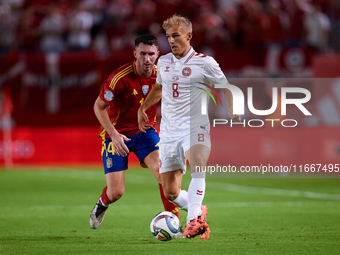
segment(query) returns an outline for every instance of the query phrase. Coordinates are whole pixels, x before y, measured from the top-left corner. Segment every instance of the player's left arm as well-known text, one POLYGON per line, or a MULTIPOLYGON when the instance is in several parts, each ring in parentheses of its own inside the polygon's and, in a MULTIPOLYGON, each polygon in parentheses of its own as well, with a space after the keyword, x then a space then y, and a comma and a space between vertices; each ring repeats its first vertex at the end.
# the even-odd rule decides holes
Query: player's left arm
MULTIPOLYGON (((224 74, 215 59, 211 57, 207 57, 205 60, 204 68, 203 68, 205 80, 206 78, 210 83, 215 84, 225 83, 227 84, 228 82, 224 74)), ((224 94, 226 106, 227 106, 228 112, 229 117, 235 122, 241 122, 241 120, 240 115, 237 115, 233 113, 233 96, 230 90, 226 88, 221 88, 224 94)))
POLYGON ((228 112, 229 117, 235 122, 241 122, 241 118, 240 115, 237 115, 233 113, 233 96, 230 90, 226 88, 221 88, 224 94, 226 106, 227 106, 228 112))

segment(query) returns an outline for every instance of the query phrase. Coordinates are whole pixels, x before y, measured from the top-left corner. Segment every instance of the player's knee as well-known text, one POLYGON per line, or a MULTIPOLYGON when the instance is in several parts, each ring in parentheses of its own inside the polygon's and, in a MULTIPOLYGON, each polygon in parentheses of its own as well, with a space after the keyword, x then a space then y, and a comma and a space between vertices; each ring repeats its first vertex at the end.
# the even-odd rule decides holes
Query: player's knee
MULTIPOLYGON (((203 159, 198 159, 196 160, 194 161, 196 162, 192 162, 190 166, 192 168, 190 169, 195 171, 194 172, 197 172, 204 168, 205 164, 206 166, 206 161, 203 159)), ((194 171, 190 171, 192 172, 194 171)))
POLYGON ((164 194, 166 198, 170 201, 173 201, 178 197, 179 193, 180 192, 170 191, 164 191, 164 194))
POLYGON ((151 170, 154 176, 158 183, 161 183, 160 175, 159 175, 158 171, 155 171, 151 170))
POLYGON ((118 200, 122 197, 124 193, 124 189, 120 189, 122 190, 113 190, 109 192, 107 192, 108 198, 113 202, 117 201, 118 200))

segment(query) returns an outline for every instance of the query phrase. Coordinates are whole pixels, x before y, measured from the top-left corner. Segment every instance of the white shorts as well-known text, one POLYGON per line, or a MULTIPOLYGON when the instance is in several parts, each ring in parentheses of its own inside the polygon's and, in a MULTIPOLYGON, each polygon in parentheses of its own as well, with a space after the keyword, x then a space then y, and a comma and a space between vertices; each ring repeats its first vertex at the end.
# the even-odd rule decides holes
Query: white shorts
POLYGON ((169 172, 181 169, 184 175, 186 171, 186 154, 189 149, 194 145, 200 144, 207 146, 211 150, 211 144, 209 132, 209 128, 205 129, 199 128, 186 134, 175 134, 171 135, 168 133, 161 133, 159 147, 160 166, 159 171, 160 173, 169 172))

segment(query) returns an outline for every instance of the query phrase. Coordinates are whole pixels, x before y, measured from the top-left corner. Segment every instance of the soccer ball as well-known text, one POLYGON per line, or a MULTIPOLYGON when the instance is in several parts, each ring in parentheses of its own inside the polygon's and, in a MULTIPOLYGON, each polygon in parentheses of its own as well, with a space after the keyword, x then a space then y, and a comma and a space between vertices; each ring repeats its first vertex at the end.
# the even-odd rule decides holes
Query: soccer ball
POLYGON ((168 241, 175 237, 180 231, 180 222, 177 216, 170 212, 166 211, 159 213, 155 215, 150 224, 150 228, 151 232, 156 239, 163 241, 168 241))

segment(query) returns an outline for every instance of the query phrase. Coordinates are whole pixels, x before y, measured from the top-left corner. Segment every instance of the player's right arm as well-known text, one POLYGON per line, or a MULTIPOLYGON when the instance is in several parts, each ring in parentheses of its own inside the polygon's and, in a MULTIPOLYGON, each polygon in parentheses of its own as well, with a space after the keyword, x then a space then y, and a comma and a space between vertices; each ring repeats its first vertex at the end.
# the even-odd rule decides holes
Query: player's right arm
POLYGON ((152 126, 147 123, 149 123, 149 119, 146 113, 147 110, 154 105, 159 102, 162 97, 162 85, 157 83, 155 83, 155 84, 149 93, 144 102, 141 106, 138 111, 138 121, 139 129, 143 132, 145 133, 147 128, 148 129, 152 126))
POLYGON ((127 141, 131 140, 124 135, 119 133, 115 128, 111 121, 106 109, 107 107, 106 103, 99 97, 98 97, 95 102, 94 107, 94 112, 98 120, 103 127, 111 138, 112 140, 112 144, 114 149, 118 154, 122 156, 126 156, 129 151, 123 140, 127 141))

